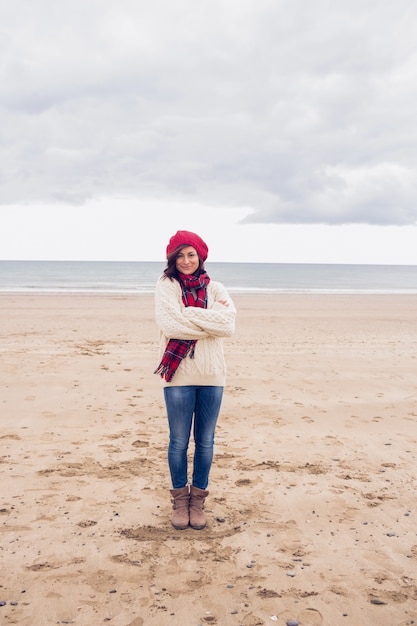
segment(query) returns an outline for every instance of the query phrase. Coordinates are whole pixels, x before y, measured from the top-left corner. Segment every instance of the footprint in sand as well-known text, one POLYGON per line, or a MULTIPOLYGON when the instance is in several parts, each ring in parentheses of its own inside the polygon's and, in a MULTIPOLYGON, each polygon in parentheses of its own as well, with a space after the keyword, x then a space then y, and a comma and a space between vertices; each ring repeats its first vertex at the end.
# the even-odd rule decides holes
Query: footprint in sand
POLYGON ((297 615, 297 619, 302 624, 306 626, 321 626, 323 623, 323 618, 320 612, 313 608, 308 608, 302 611, 297 615))
POLYGON ((150 446, 148 441, 138 440, 137 440, 130 444, 134 447, 138 447, 141 448, 150 446))
POLYGON ((144 624, 144 622, 142 618, 140 617, 136 617, 131 623, 130 621, 128 625, 127 623, 127 626, 143 626, 144 624))
POLYGON ((302 418, 301 419, 308 423, 314 423, 314 419, 310 418, 312 417, 306 416, 302 416, 302 418))

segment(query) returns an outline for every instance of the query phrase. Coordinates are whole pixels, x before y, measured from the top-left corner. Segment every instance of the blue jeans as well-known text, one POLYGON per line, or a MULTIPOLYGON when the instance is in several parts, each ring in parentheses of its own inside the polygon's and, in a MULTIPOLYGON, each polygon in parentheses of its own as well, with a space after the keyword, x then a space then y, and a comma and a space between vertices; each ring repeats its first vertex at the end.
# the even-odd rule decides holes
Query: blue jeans
POLYGON ((187 456, 192 424, 195 447, 193 465, 192 485, 201 489, 206 489, 213 456, 215 430, 223 395, 223 387, 217 386, 173 386, 164 388, 164 395, 168 419, 170 435, 168 453, 168 461, 173 489, 182 488, 188 484, 188 473, 187 456))

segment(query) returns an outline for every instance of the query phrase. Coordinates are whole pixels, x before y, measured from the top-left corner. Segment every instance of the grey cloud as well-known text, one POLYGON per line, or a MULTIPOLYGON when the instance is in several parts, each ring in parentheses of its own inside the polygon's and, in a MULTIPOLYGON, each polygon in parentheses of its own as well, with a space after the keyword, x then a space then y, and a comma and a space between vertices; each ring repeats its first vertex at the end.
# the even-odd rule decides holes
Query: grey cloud
POLYGON ((45 202, 82 203, 90 197, 116 195, 192 198, 202 202, 249 208, 248 222, 409 224, 417 221, 416 144, 414 114, 417 86, 414 79, 417 63, 415 40, 417 9, 413 0, 336 3, 330 0, 304 1, 241 0, 202 2, 157 0, 153 3, 123 0, 119 3, 77 0, 64 7, 48 0, 18 1, 0 8, 0 111, 3 122, 0 131, 0 203, 45 202))

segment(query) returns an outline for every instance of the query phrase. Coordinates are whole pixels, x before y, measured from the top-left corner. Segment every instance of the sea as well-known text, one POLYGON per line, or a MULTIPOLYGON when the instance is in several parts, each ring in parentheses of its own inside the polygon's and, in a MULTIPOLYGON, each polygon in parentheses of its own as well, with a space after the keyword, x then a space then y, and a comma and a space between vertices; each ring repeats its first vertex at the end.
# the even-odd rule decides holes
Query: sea
MULTIPOLYGON (((230 293, 289 293, 388 294, 417 294, 417 265, 314 264, 294 263, 236 263, 206 262, 206 270, 212 279, 222 282, 230 293)), ((97 294, 145 294, 153 292, 157 280, 164 268, 164 264, 159 262, 67 261, 5 261, 0 261, 0 293, 74 293, 97 294)))

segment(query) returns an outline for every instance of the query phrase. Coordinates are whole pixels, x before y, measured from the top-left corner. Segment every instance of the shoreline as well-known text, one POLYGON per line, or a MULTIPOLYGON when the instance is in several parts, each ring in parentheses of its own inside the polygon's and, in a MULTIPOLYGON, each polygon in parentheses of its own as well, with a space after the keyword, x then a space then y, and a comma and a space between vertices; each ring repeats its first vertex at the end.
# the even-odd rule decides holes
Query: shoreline
POLYGON ((381 626, 400 626, 417 621, 415 572, 417 556, 415 489, 417 455, 416 334, 416 296, 405 294, 232 294, 238 310, 236 334, 224 342, 229 374, 218 428, 206 509, 209 521, 206 531, 175 531, 169 525, 170 505, 167 459, 168 436, 161 383, 153 373, 157 351, 157 330, 153 316, 153 294, 15 294, 0 294, 1 374, 2 379, 0 477, 3 489, 0 516, 2 570, 8 573, 0 585, 0 621, 6 625, 72 623, 87 626, 107 621, 118 626, 149 626, 215 623, 225 626, 253 626, 298 619, 300 626, 377 624, 381 626))
MULTIPOLYGON (((300 296, 318 295, 331 296, 398 296, 417 296, 417 290, 412 289, 396 290, 398 291, 371 289, 355 290, 344 289, 346 290, 318 289, 304 290, 300 289, 288 290, 265 290, 261 289, 257 290, 248 288, 247 290, 243 289, 236 290, 228 289, 230 295, 235 296, 300 296)), ((116 296, 136 297, 137 296, 148 296, 154 294, 154 290, 140 291, 122 291, 112 290, 108 291, 78 290, 36 290, 32 291, 28 290, 5 290, 0 292, 0 297, 17 295, 26 296, 53 296, 57 297, 64 296, 84 296, 88 297, 101 296, 107 297, 116 296)))
MULTIPOLYGON (((322 297, 327 298, 373 298, 394 298, 399 297, 417 300, 417 292, 411 291, 388 292, 376 291, 280 291, 228 291, 232 298, 286 298, 322 297)), ((6 299, 15 297, 20 298, 25 298, 29 297, 34 298, 55 298, 59 300, 61 298, 103 298, 107 299, 116 298, 154 298, 154 291, 133 292, 115 291, 102 292, 82 291, 38 291, 34 292, 28 291, 0 291, 0 299, 6 299)))

